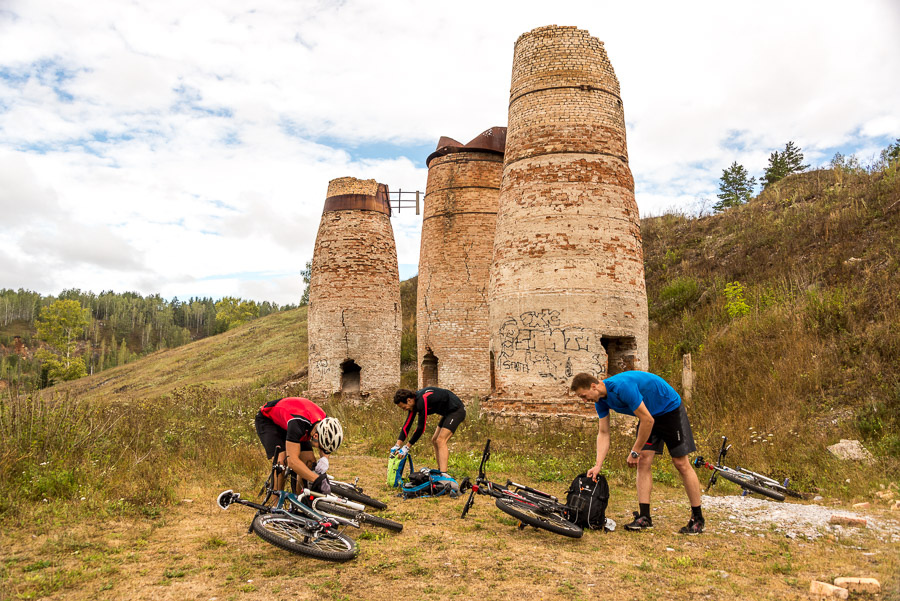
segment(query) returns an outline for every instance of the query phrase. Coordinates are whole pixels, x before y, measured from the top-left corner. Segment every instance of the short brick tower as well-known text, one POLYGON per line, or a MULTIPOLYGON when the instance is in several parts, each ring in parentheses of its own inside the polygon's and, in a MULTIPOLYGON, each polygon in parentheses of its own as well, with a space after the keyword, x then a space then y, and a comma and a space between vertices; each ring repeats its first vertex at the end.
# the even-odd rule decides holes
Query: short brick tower
POLYGON ((631 369, 648 369, 648 320, 639 218, 626 148, 625 123, 619 84, 601 41, 574 27, 547 26, 525 33, 516 41, 513 64, 508 131, 489 290, 490 318, 496 385, 495 395, 482 406, 489 413, 573 415, 588 414, 593 410, 567 393, 572 374, 589 371, 599 377, 631 369))
POLYGON ((389 394, 400 385, 401 312, 397 253, 390 218, 391 211, 386 186, 375 181, 345 177, 331 180, 317 236, 312 263, 308 315, 309 367, 309 395, 315 397, 336 393, 347 395, 374 393, 389 394))
POLYGON ((437 150, 427 158, 429 168, 423 219, 418 281, 417 318, 418 380, 420 387, 437 386, 450 389, 462 396, 483 396, 491 391, 490 331, 488 327, 487 291, 496 224, 497 206, 507 128, 494 126, 465 145, 444 136, 440 139, 437 150))

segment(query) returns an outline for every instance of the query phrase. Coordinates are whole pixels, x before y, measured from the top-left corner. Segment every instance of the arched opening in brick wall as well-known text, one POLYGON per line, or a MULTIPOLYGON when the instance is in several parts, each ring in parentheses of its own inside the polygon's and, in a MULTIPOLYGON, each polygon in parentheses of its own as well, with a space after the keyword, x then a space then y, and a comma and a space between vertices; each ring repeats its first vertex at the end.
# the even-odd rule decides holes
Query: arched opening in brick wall
POLYGON ((355 363, 352 359, 348 359, 341 364, 341 392, 348 393, 359 392, 361 383, 361 367, 355 363))
POLYGON ((626 371, 630 371, 636 368, 637 346, 636 337, 609 337, 603 336, 601 340, 602 345, 606 351, 608 356, 607 377, 626 371))
POLYGON ((423 382, 423 387, 436 386, 438 385, 438 359, 429 349, 423 358, 422 364, 423 382))

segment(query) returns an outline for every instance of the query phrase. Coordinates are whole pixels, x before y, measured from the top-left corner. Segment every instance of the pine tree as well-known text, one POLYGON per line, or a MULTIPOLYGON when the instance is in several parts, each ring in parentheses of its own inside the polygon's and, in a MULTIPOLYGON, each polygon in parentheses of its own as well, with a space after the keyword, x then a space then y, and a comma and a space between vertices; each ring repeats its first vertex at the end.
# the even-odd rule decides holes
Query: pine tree
POLYGON ((765 188, 791 174, 801 172, 809 168, 809 165, 803 165, 803 159, 804 157, 799 147, 795 146, 793 142, 789 141, 782 152, 775 151, 770 154, 769 160, 769 164, 765 171, 763 178, 765 188))
POLYGON ((717 212, 724 211, 725 209, 746 203, 752 195, 756 181, 754 177, 748 177, 748 173, 746 169, 735 161, 730 167, 724 170, 720 181, 719 192, 717 196, 720 200, 712 208, 717 212))

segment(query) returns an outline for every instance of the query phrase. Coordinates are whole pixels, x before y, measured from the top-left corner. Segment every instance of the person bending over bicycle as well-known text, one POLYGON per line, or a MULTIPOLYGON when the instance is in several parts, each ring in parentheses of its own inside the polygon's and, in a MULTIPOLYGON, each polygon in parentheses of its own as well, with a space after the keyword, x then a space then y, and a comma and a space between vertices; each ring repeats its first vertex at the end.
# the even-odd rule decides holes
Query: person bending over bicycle
POLYGON ((407 389, 396 390, 393 403, 402 409, 408 411, 408 415, 400 432, 395 446, 391 448, 391 453, 398 452, 405 454, 420 437, 425 429, 428 415, 436 414, 441 416, 432 438, 438 469, 444 477, 449 477, 447 473, 449 458, 448 441, 465 418, 466 414, 463 402, 450 390, 434 387, 427 387, 414 392, 407 389), (406 442, 412 422, 415 416, 418 416, 417 428, 406 442))
POLYGON ((683 534, 700 534, 705 524, 701 508, 700 484, 687 456, 696 449, 688 417, 679 395, 667 382, 657 375, 641 371, 626 371, 600 381, 589 373, 578 373, 572 380, 570 390, 583 400, 593 402, 599 418, 596 463, 587 473, 588 477, 597 478, 610 446, 609 425, 609 410, 638 417, 639 421, 635 442, 626 460, 629 466, 638 468, 636 481, 640 512, 634 512, 634 521, 624 526, 626 530, 636 531, 651 528, 650 501, 652 482, 651 467, 655 454, 662 452, 665 444, 680 475, 692 508, 692 515, 687 525, 679 530, 683 534))
MULTIPOLYGON (((330 488, 326 474, 328 467, 328 456, 340 447, 343 437, 343 430, 338 420, 327 416, 320 407, 308 399, 297 397, 288 397, 266 403, 259 411, 255 419, 255 426, 268 458, 272 459, 278 447, 282 449, 278 459, 281 464, 286 463, 300 477, 308 481, 311 489, 328 495, 330 488), (320 459, 316 462, 313 447, 319 448, 320 459)), ((283 487, 283 475, 279 474, 276 481, 276 490, 283 487)))

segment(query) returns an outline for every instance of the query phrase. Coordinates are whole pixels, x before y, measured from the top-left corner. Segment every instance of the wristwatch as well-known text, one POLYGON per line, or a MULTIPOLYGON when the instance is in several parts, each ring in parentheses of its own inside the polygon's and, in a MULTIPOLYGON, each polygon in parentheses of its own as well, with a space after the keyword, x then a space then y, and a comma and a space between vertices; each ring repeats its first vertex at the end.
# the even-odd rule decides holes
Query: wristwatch
POLYGON ((633 450, 631 450, 630 453, 630 457, 634 459, 638 459, 639 457, 639 453, 638 453, 633 450))

